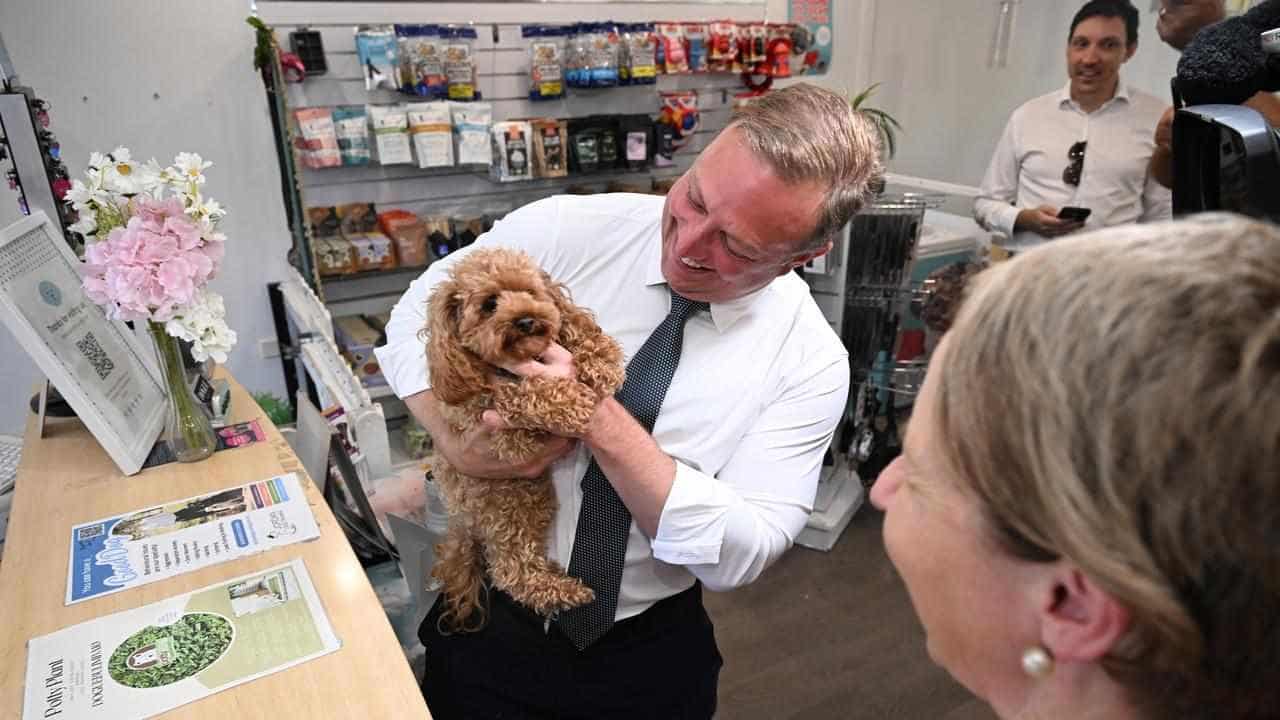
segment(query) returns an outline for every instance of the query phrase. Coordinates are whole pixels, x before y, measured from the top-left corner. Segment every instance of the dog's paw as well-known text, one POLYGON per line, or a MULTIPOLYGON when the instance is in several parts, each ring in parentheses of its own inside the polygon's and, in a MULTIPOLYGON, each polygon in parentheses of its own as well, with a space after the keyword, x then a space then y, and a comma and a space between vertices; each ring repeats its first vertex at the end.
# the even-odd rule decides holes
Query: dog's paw
POLYGON ((494 408, 514 426, 520 428, 544 431, 563 436, 579 436, 584 434, 597 404, 596 393, 590 388, 576 381, 562 378, 530 377, 520 382, 498 388, 494 394, 494 408))
POLYGON ((568 576, 554 578, 531 589, 525 597, 519 599, 531 609, 543 616, 549 616, 555 613, 591 603, 595 598, 594 591, 579 580, 568 576))

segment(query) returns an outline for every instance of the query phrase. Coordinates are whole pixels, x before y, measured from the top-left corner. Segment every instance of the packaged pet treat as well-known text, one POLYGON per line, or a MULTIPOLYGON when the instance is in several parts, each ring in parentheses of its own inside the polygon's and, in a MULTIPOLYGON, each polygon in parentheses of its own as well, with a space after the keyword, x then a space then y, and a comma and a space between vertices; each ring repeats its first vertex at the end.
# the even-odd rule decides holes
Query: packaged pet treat
POLYGON ((740 59, 745 69, 750 69, 763 62, 767 59, 767 51, 768 31, 762 22, 738 26, 738 38, 740 59))
POLYGON ((320 168, 337 166, 342 164, 332 113, 326 108, 313 107, 295 110, 295 118, 298 124, 300 136, 296 142, 303 164, 311 168, 320 168))
POLYGON ((442 258, 459 247, 455 244, 451 218, 446 214, 430 214, 422 217, 430 252, 437 258, 442 258))
POLYGON ((737 73, 741 72, 740 63, 737 62, 738 50, 736 38, 737 34, 737 26, 733 21, 726 20, 708 23, 708 70, 712 72, 730 72, 737 73))
POLYGON ((399 265, 403 267, 416 267, 428 265, 434 258, 428 247, 426 224, 419 217, 407 211, 397 209, 380 213, 378 217, 379 226, 383 233, 392 240, 399 265))
POLYGON ((445 68, 443 42, 439 35, 439 28, 434 25, 395 25, 395 31, 397 36, 401 73, 401 91, 407 94, 434 99, 445 99, 448 95, 448 84, 445 68))
POLYGON ((376 231, 352 235, 347 238, 355 250, 356 267, 358 271, 366 271, 394 269, 397 265, 392 242, 388 237, 376 231))
POLYGON ((348 237, 359 233, 374 232, 378 230, 376 209, 373 203, 349 203, 335 207, 336 214, 339 220, 341 232, 348 237))
POLYGON ((656 33, 663 61, 662 70, 667 74, 682 74, 690 72, 686 51, 682 25, 678 23, 661 23, 656 26, 656 33))
POLYGON ((619 60, 619 39, 611 24, 598 24, 587 35, 587 62, 591 87, 613 87, 619 84, 618 64, 619 60))
POLYGON ((529 141, 531 130, 529 123, 522 121, 508 121, 492 124, 491 131, 492 160, 490 166, 490 173, 493 178, 501 182, 526 180, 531 177, 529 153, 529 141))
POLYGON ((371 155, 368 136, 368 124, 364 106, 343 106, 334 109, 332 114, 342 165, 365 165, 369 163, 371 155))
POLYGON ((344 238, 338 236, 317 239, 313 245, 316 258, 318 271, 321 276, 330 276, 350 274, 356 272, 356 263, 354 253, 354 247, 344 238))
POLYGON ((393 26, 387 25, 368 25, 357 27, 355 40, 357 56, 364 75, 366 90, 382 88, 390 90, 400 89, 399 66, 396 37, 393 26))
POLYGON ((568 169, 567 156, 568 134, 566 121, 547 118, 530 120, 531 132, 531 163, 534 176, 539 178, 560 177, 567 175, 568 169))
POLYGON ((522 29, 522 37, 529 39, 530 71, 530 82, 529 99, 535 101, 557 99, 564 96, 563 66, 562 50, 563 42, 563 32, 562 28, 536 25, 524 25, 522 29))
POLYGON ((689 71, 693 73, 707 72, 708 46, 707 25, 703 23, 684 23, 683 30, 689 71))
POLYGON ((335 237, 340 235, 341 221, 334 207, 317 206, 307 208, 306 212, 312 232, 312 237, 317 239, 322 238, 335 237))
POLYGON ((595 172, 600 168, 600 134, 598 128, 583 125, 579 123, 570 124, 569 139, 569 148, 570 168, 576 172, 585 173, 595 172))
POLYGON ((590 75, 588 59, 588 38, 585 33, 584 26, 580 24, 566 30, 566 39, 564 47, 563 62, 564 81, 568 86, 581 88, 590 87, 590 75))
POLYGON ((488 103, 452 103, 450 107, 455 141, 455 155, 457 164, 488 164, 491 159, 489 135, 489 127, 492 121, 492 106, 488 103))
POLYGON ((623 58, 619 71, 621 83, 629 85, 652 84, 656 82, 657 64, 655 57, 656 40, 654 36, 651 23, 638 23, 627 26, 622 34, 621 43, 623 58))
POLYGON ((419 168, 452 166, 454 164, 452 128, 450 106, 444 101, 424 103, 411 103, 406 107, 410 133, 419 168))
POLYGON ((447 95, 450 100, 469 101, 477 99, 478 95, 475 84, 475 67, 472 49, 476 34, 474 28, 458 27, 444 27, 440 32, 445 41, 443 48, 447 81, 447 95))
POLYGON ((373 128, 374 142, 378 160, 381 165, 407 164, 412 162, 406 109, 401 105, 372 105, 368 108, 370 121, 373 128))
POLYGON ((648 168, 653 149, 652 133, 653 121, 648 115, 624 115, 619 120, 619 132, 623 149, 623 161, 628 170, 637 171, 648 168))

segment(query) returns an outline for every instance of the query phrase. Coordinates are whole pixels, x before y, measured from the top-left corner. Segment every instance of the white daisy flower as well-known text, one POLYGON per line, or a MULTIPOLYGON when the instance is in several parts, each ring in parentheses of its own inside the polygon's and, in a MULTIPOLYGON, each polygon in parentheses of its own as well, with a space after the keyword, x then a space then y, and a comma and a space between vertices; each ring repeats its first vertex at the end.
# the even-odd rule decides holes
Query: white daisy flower
POLYGON ((205 181, 203 170, 213 165, 210 161, 204 161, 199 154, 185 152, 177 154, 174 165, 186 181, 202 185, 205 181))
POLYGON ((68 227, 69 230, 85 235, 91 235, 96 231, 97 227, 94 213, 88 212, 81 215, 80 219, 68 227))
POLYGON ((103 153, 97 152, 91 152, 88 164, 91 169, 95 170, 99 170, 109 163, 108 158, 103 153))

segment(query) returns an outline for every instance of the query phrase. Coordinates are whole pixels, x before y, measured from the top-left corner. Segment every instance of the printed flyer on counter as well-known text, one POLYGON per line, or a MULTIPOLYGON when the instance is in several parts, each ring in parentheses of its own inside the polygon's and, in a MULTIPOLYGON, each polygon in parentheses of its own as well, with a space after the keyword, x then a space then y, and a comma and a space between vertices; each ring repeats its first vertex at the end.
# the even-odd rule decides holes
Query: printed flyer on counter
POLYGON ((72 530, 66 599, 68 605, 270 549, 320 537, 318 527, 296 474, 290 473, 246 485, 75 526, 72 530))
POLYGON ((340 646, 301 558, 288 563, 146 606, 90 620, 28 641, 23 720, 54 718, 109 718, 113 720, 147 718, 220 691, 336 651, 340 646))

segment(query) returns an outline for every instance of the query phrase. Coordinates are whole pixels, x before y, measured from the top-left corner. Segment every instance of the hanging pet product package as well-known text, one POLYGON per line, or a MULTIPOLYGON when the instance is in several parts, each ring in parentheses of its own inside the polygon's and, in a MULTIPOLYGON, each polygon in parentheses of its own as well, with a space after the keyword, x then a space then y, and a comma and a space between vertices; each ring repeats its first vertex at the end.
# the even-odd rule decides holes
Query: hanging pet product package
POLYGON ((343 165, 368 165, 371 157, 367 117, 364 106, 342 106, 334 109, 332 114, 336 137, 341 159, 343 165))
POLYGON ((382 89, 395 90, 400 89, 399 66, 396 37, 393 27, 389 25, 360 26, 357 30, 355 40, 357 55, 364 76, 366 90, 382 89))
POLYGON ((568 172, 567 157, 568 137, 566 121, 549 118, 538 118, 530 121, 531 131, 531 166, 535 177, 544 178, 565 176, 568 172))
POLYGON ((439 28, 434 25, 395 25, 395 31, 397 38, 401 72, 401 91, 407 94, 434 99, 444 99, 448 97, 448 83, 445 68, 443 41, 439 34, 439 28))
POLYGON ((378 161, 383 165, 400 164, 408 164, 412 162, 408 130, 407 114, 403 105, 378 106, 380 105, 369 106, 369 115, 373 130, 378 161))
POLYGON ((564 28, 538 25, 524 25, 522 29, 522 37, 529 41, 530 79, 529 99, 534 101, 558 99, 564 96, 563 57, 562 47, 564 28))
POLYGON ((444 66, 448 84, 448 99, 458 101, 472 101, 478 98, 475 81, 475 67, 473 51, 473 44, 477 36, 474 28, 464 27, 444 27, 439 30, 444 42, 443 49, 445 62, 444 66))

